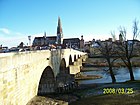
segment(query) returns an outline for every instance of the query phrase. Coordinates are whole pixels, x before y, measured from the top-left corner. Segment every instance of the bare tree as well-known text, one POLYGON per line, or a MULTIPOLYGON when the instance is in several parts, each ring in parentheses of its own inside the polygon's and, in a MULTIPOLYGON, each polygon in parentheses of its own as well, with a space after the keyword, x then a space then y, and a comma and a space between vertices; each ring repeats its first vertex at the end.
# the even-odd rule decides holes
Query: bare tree
POLYGON ((110 75, 112 79, 112 83, 116 83, 116 79, 113 71, 113 65, 114 61, 118 58, 114 58, 113 55, 115 55, 113 43, 111 40, 111 42, 109 41, 105 41, 105 43, 101 42, 98 42, 98 45, 101 47, 99 49, 101 53, 106 60, 108 64, 109 70, 110 75))
POLYGON ((114 31, 111 31, 111 36, 112 34, 113 41, 117 41, 115 40, 117 39, 114 31))
POLYGON ((116 49, 118 55, 124 63, 128 69, 130 74, 130 80, 133 81, 135 80, 133 72, 132 61, 133 56, 134 58, 134 47, 135 41, 138 35, 139 35, 138 26, 138 21, 135 20, 133 26, 133 36, 132 40, 125 40, 127 39, 126 36, 127 36, 126 29, 123 27, 124 28, 120 27, 120 34, 122 35, 123 39, 122 43, 121 41, 116 42, 117 48, 116 47, 117 51, 116 49))

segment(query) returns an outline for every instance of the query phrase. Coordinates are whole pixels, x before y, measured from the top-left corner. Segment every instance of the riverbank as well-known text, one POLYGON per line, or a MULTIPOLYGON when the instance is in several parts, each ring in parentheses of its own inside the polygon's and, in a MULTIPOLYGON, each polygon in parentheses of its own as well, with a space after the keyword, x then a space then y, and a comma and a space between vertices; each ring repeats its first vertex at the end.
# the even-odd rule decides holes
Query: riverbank
POLYGON ((118 104, 123 105, 132 105, 134 104, 139 105, 140 103, 139 96, 140 98, 140 81, 135 81, 133 82, 125 82, 113 84, 109 83, 99 84, 81 85, 83 87, 82 90, 84 91, 80 91, 80 90, 75 93, 78 96, 80 96, 79 100, 78 100, 74 102, 70 103, 70 105, 120 105, 118 104), (109 89, 114 89, 112 88, 119 89, 126 89, 131 90, 132 88, 133 92, 132 94, 132 91, 129 93, 128 94, 120 92, 119 94, 118 92, 115 94, 105 94, 105 90, 103 90, 108 88, 109 89))
POLYGON ((80 72, 86 72, 91 71, 102 70, 101 68, 103 67, 99 68, 101 67, 83 67, 80 72))
POLYGON ((87 80, 98 79, 102 78, 102 76, 96 75, 84 75, 80 73, 77 77, 75 77, 76 82, 78 80, 87 80))
POLYGON ((58 94, 45 96, 37 96, 32 99, 27 105, 69 105, 105 105, 132 105, 134 104, 139 105, 140 101, 139 99, 140 95, 140 81, 136 81, 132 82, 128 81, 129 82, 123 82, 114 84, 110 83, 102 83, 83 85, 79 85, 78 89, 75 90, 67 93, 62 94, 58 94), (104 93, 104 89, 108 89, 107 88, 111 89, 115 88, 116 89, 131 89, 127 91, 127 92, 131 90, 132 87, 133 92, 132 94, 132 90, 130 93, 126 94, 122 94, 122 92, 114 94, 106 94, 104 93))
POLYGON ((34 98, 27 103, 27 105, 68 105, 68 102, 63 101, 50 98, 42 96, 35 96, 34 98))
MULTIPOLYGON (((108 67, 108 64, 105 58, 101 57, 97 58, 99 57, 95 58, 97 57, 93 58, 87 58, 85 62, 83 64, 84 67, 108 67)), ((140 62, 139 64, 140 58, 140 57, 133 57, 131 61, 132 62, 132 66, 135 67, 140 67, 140 62)), ((115 59, 113 66, 116 67, 125 67, 125 65, 121 59, 117 59, 116 61, 115 59)), ((112 60, 114 59, 113 57, 112 60)))
POLYGON ((140 99, 139 101, 140 94, 134 96, 122 95, 116 94, 118 95, 106 95, 94 96, 83 99, 69 104, 70 105, 140 105, 140 99))

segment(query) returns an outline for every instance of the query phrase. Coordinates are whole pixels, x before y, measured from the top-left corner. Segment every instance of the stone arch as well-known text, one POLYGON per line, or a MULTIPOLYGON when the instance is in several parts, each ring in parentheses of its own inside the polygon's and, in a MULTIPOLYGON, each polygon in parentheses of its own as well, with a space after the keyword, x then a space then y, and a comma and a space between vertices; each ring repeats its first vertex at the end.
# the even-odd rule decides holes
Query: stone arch
POLYGON ((59 70, 60 68, 60 73, 63 74, 68 73, 66 66, 66 62, 64 58, 61 60, 60 66, 59 70))
POLYGON ((59 70, 60 68, 60 72, 57 74, 56 79, 57 83, 57 87, 62 87, 69 82, 67 81, 70 81, 71 75, 70 77, 69 67, 66 67, 66 62, 64 58, 61 60, 60 66, 59 70))
POLYGON ((79 54, 78 53, 77 58, 79 58, 79 54))
POLYGON ((76 61, 76 55, 74 55, 74 61, 76 61))
POLYGON ((80 55, 78 53, 78 58, 80 58, 80 55))
POLYGON ((38 88, 38 95, 43 95, 47 94, 52 93, 55 91, 55 78, 54 73, 51 67, 49 66, 45 68, 41 76, 38 88))
POLYGON ((71 54, 69 57, 69 65, 73 65, 72 58, 71 54))

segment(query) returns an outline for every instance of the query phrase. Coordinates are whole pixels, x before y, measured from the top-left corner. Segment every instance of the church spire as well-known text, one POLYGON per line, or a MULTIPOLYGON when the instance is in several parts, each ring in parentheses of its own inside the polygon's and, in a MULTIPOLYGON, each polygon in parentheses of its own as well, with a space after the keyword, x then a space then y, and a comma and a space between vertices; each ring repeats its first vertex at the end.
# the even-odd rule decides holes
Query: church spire
POLYGON ((62 34, 62 29, 60 17, 58 17, 58 23, 57 30, 57 34, 62 34))
POLYGON ((57 42, 58 44, 62 44, 63 42, 63 33, 61 24, 60 17, 58 17, 58 21, 57 32, 57 42))
POLYGON ((44 33, 44 37, 46 37, 46 30, 44 33))

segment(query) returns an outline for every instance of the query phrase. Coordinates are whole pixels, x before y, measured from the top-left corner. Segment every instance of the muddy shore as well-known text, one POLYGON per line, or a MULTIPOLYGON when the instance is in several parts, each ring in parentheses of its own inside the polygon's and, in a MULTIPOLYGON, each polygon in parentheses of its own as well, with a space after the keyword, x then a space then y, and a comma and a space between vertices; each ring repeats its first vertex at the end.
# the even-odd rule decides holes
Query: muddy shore
MULTIPOLYGON (((136 103, 140 103, 139 96, 140 98, 140 81, 135 81, 133 82, 123 82, 114 84, 110 83, 103 83, 83 85, 78 85, 80 86, 76 89, 70 92, 65 93, 61 94, 50 95, 44 96, 37 96, 28 104, 26 105, 95 105, 97 104, 102 105, 106 104, 107 105, 113 105, 112 103, 117 102, 115 103, 121 105, 120 101, 121 102, 123 103, 123 105, 129 104, 127 105, 132 105, 132 103, 136 103), (132 94, 104 94, 103 91, 104 88, 133 88, 134 93, 132 94), (109 103, 108 98, 110 98, 111 103, 109 103), (126 101, 122 101, 124 100, 127 100, 126 101), (107 101, 102 101, 105 100, 107 101), (49 103, 51 104, 46 104, 49 103)), ((136 104, 138 105, 140 104, 136 104)))

